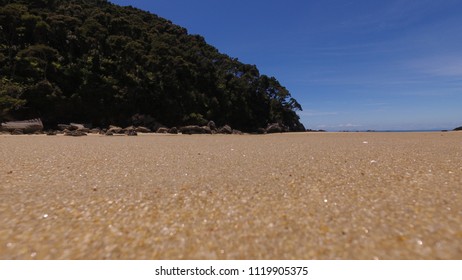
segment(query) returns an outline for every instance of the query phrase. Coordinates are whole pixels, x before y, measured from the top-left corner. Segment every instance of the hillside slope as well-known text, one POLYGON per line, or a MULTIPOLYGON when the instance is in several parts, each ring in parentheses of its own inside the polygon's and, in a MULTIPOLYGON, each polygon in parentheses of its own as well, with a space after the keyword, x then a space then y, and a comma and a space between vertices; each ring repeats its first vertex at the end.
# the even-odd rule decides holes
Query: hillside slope
POLYGON ((150 116, 159 122, 169 126, 204 123, 208 120, 213 120, 219 125, 227 124, 244 131, 253 131, 270 123, 278 122, 287 126, 293 131, 304 130, 295 111, 303 108, 275 78, 260 74, 256 66, 248 65, 219 52, 199 35, 189 35, 187 30, 153 14, 130 7, 121 7, 102 0, 52 0, 16 1, 0 0, 0 120, 41 117, 45 124, 53 125, 59 122, 83 122, 101 126, 111 124, 130 124, 133 115, 150 116))

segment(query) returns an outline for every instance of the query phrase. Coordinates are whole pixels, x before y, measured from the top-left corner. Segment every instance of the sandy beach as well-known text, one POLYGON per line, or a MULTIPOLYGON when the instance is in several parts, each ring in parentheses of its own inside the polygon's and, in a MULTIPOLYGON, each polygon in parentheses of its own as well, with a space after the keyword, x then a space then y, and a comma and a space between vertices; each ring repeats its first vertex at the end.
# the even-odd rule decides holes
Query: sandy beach
POLYGON ((462 259, 462 132, 433 133, 305 133, 262 135, 141 135, 137 137, 92 135, 84 137, 44 136, 0 136, 0 259, 462 259))

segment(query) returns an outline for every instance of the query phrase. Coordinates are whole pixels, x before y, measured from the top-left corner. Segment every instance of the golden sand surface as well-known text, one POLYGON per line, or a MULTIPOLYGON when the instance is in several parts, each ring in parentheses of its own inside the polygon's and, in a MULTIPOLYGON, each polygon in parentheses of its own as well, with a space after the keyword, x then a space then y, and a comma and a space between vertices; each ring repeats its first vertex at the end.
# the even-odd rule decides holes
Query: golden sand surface
POLYGON ((0 259, 462 259, 462 132, 437 133, 309 133, 262 135, 141 135, 137 137, 111 137, 95 135, 77 138, 61 136, 0 136, 0 259))

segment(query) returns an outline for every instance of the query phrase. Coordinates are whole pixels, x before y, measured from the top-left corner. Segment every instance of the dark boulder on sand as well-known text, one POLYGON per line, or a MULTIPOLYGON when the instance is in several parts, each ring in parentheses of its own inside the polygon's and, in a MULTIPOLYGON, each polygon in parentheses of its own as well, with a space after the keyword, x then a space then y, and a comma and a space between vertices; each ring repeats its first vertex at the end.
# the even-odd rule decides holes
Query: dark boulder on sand
POLYGON ((272 123, 274 124, 269 124, 266 129, 266 132, 269 133, 281 133, 285 131, 284 127, 278 123, 272 123))
POLYGON ((124 130, 120 127, 114 125, 110 125, 108 130, 106 131, 116 134, 120 134, 124 133, 124 130))
POLYGON ((76 123, 70 123, 71 128, 74 128, 71 130, 79 130, 84 131, 82 130, 89 129, 82 124, 76 123))
POLYGON ((57 126, 60 131, 69 130, 67 131, 72 130, 70 125, 66 124, 58 124, 57 126))
POLYGON ((125 130, 125 135, 130 136, 136 136, 138 135, 136 131, 133 129, 129 129, 131 130, 125 130))
POLYGON ((212 131, 217 131, 217 129, 216 125, 214 121, 209 121, 207 125, 210 129, 212 131))
POLYGON ((178 129, 175 127, 173 127, 169 129, 168 132, 170 134, 178 134, 178 129))
POLYGON ((156 133, 163 134, 164 134, 168 133, 169 129, 165 127, 160 127, 162 128, 157 129, 156 133))
POLYGON ((88 128, 80 128, 76 130, 87 133, 90 133, 92 131, 88 128))
POLYGON ((156 132, 159 128, 160 128, 167 127, 161 123, 157 122, 154 122, 150 127, 152 131, 156 132))
POLYGON ((21 129, 13 129, 15 130, 11 131, 11 135, 23 135, 24 133, 25 132, 21 129))
POLYGON ((226 125, 218 129, 218 133, 221 134, 231 134, 233 133, 233 129, 228 125, 226 125))
POLYGON ((136 132, 141 133, 148 133, 152 132, 149 128, 142 126, 140 126, 136 128, 136 132))
POLYGON ((233 129, 232 134, 237 135, 243 135, 244 133, 243 132, 239 130, 233 129))
POLYGON ((202 128, 204 132, 204 134, 212 134, 212 129, 211 131, 210 127, 206 126, 202 126, 202 128))
POLYGON ((208 133, 207 130, 202 127, 195 125, 188 125, 190 126, 185 126, 180 128, 180 132, 183 134, 206 134, 208 133))
POLYGON ((144 133, 155 132, 160 128, 165 126, 150 115, 138 114, 136 114, 131 117, 131 123, 141 129, 141 130, 136 132, 144 133))
POLYGON ((462 131, 462 126, 455 128, 454 131, 462 131))
POLYGON ((266 134, 267 133, 265 128, 258 128, 256 132, 258 134, 266 134))
POLYGON ((87 136, 87 134, 85 132, 77 130, 74 130, 70 131, 66 131, 64 134, 64 136, 72 136, 74 137, 87 136))

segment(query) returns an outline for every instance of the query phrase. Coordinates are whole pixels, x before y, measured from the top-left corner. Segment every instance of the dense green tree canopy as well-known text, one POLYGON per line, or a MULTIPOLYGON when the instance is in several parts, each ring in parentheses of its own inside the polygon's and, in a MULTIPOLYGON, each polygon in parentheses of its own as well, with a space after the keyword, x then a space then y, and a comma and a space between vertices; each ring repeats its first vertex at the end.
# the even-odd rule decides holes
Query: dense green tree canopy
POLYGON ((293 130, 303 129, 296 112, 302 107, 275 78, 261 75, 255 65, 248 65, 219 52, 199 35, 189 35, 185 29, 153 14, 130 7, 121 7, 102 0, 51 0, 17 1, 0 0, 0 119, 41 117, 46 124, 52 125, 58 122, 79 121, 97 125, 128 124, 134 114, 151 116, 159 122, 171 126, 202 123, 212 119, 219 125, 227 124, 245 131, 251 131, 278 121, 293 130))

